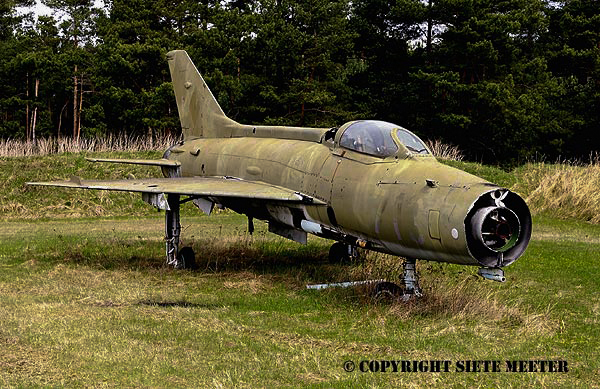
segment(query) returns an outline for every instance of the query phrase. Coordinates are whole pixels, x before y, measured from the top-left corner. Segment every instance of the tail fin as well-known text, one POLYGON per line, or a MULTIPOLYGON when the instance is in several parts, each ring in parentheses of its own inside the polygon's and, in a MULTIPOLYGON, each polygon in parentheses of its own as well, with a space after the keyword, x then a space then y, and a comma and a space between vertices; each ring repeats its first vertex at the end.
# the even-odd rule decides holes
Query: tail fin
POLYGON ((182 50, 168 52, 167 57, 182 128, 184 139, 190 139, 204 137, 229 137, 235 127, 240 125, 226 116, 186 52, 182 50))

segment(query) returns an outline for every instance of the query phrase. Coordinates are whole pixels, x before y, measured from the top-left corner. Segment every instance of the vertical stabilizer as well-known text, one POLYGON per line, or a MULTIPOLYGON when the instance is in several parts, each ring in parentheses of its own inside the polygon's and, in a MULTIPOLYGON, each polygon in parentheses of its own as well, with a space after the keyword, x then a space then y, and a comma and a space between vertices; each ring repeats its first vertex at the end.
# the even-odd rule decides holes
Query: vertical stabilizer
POLYGON ((239 124, 226 116, 193 63, 186 52, 182 50, 168 52, 167 57, 182 128, 184 139, 190 139, 204 137, 212 138, 219 137, 229 137, 239 124))

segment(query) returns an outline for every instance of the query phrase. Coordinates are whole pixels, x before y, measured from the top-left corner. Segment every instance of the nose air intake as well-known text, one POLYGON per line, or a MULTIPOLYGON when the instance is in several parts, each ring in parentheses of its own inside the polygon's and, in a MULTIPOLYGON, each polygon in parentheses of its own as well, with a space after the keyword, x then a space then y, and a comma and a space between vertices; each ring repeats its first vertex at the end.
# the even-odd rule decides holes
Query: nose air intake
POLYGON ((507 208, 491 206, 479 209, 472 218, 471 224, 473 237, 477 239, 487 247, 496 252, 504 252, 515 246, 519 237, 520 229, 520 224, 519 219, 514 212, 507 208))
POLYGON ((507 266, 521 256, 528 244, 531 236, 531 217, 528 207, 522 198, 516 194, 505 189, 498 189, 483 194, 477 199, 465 220, 465 225, 467 232, 467 245, 471 254, 482 266, 491 267, 500 267, 507 266))

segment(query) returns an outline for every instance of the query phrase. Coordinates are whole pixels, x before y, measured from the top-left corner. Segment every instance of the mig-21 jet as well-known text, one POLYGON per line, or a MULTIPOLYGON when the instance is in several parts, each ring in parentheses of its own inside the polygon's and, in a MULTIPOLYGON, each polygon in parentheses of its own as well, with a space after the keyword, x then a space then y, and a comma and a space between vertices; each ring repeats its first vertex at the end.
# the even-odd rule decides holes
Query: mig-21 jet
POLYGON ((190 247, 180 248, 180 204, 191 201, 209 216, 216 205, 248 216, 250 233, 254 230, 253 219, 267 221, 269 231, 300 243, 306 243, 308 233, 336 241, 331 247, 329 255, 333 261, 353 257, 360 248, 406 257, 403 292, 419 294, 415 268, 416 259, 480 266, 479 274, 488 279, 504 281, 503 268, 518 259, 526 249, 531 236, 532 222, 528 207, 520 196, 509 190, 457 169, 439 163, 419 137, 399 125, 377 120, 356 120, 334 128, 312 128, 240 124, 226 116, 186 52, 170 51, 167 56, 184 139, 166 150, 162 159, 152 160, 123 159, 88 159, 92 162, 105 162, 159 166, 165 178, 110 180, 87 180, 75 177, 68 181, 39 182, 28 184, 86 189, 140 192, 146 202, 165 211, 167 263, 179 268, 191 267, 195 255, 190 247))

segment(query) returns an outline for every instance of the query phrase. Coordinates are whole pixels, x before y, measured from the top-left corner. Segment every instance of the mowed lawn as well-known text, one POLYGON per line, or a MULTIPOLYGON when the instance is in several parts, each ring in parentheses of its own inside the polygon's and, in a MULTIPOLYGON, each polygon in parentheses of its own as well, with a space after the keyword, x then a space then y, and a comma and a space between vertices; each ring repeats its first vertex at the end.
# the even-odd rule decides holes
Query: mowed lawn
POLYGON ((265 224, 259 223, 253 237, 246 236, 246 218, 227 212, 215 215, 182 218, 184 244, 195 248, 200 269, 193 271, 177 271, 164 267, 163 220, 161 215, 133 218, 101 218, 21 221, 3 220, 0 242, 0 387, 67 386, 234 387, 505 387, 600 387, 600 286, 600 226, 536 216, 534 223, 534 237, 524 257, 506 269, 507 283, 499 284, 476 277, 476 268, 424 262, 418 262, 425 298, 407 303, 378 303, 371 300, 369 287, 308 291, 305 284, 383 278, 395 280, 401 272, 400 259, 370 253, 362 263, 334 264, 327 263, 328 241, 312 237, 305 247, 267 233, 265 224), (361 361, 393 361, 450 361, 450 372, 360 372, 361 361), (505 361, 566 360, 569 372, 505 372, 505 361), (456 372, 459 363, 477 361, 501 361, 502 372, 456 372), (343 370, 347 360, 356 364, 353 372, 343 370))

